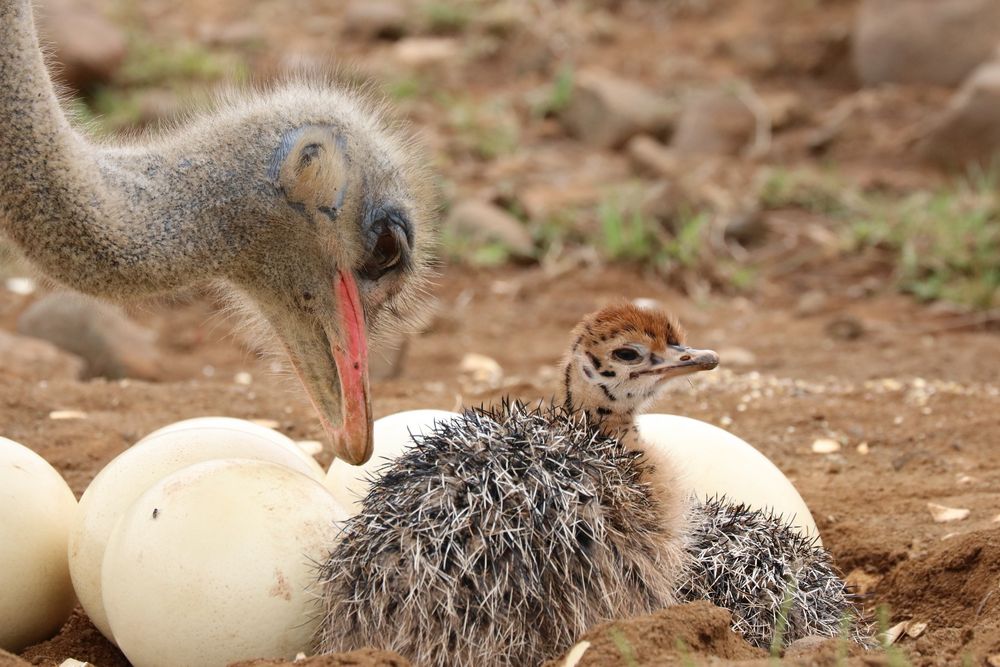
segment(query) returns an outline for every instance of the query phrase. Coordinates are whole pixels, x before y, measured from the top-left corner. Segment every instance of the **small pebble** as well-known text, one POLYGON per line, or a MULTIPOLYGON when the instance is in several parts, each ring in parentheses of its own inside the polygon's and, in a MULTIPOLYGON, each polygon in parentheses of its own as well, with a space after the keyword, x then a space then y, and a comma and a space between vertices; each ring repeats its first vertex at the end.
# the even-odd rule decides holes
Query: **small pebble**
POLYGON ((32 294, 36 289, 37 285, 33 279, 26 277, 10 277, 5 282, 5 286, 8 291, 18 295, 26 296, 32 294))
POLYGON ((841 447, 841 444, 835 440, 827 438, 821 438, 813 441, 811 448, 814 453, 821 454, 828 454, 840 451, 841 447))
POLYGON ((934 521, 940 523, 963 520, 967 518, 970 514, 970 510, 965 508, 953 508, 930 502, 926 504, 934 521))
POLYGON ((234 378, 234 382, 237 384, 247 386, 252 383, 252 376, 249 372, 242 371, 235 374, 234 378))
POLYGON ((79 410, 57 410, 49 413, 49 418, 53 420, 62 420, 85 419, 88 417, 87 413, 79 410))

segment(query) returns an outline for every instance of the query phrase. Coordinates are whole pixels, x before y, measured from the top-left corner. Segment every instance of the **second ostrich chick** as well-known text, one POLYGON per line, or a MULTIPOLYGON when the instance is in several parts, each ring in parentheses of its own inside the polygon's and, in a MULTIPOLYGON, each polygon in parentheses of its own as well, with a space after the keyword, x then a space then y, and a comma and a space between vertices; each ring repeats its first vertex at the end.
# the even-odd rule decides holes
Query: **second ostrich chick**
POLYGON ((326 652, 372 646, 398 651, 420 665, 453 666, 532 665, 554 656, 595 623, 651 611, 675 603, 689 568, 687 502, 670 461, 652 449, 646 451, 635 427, 634 417, 657 396, 670 378, 716 367, 719 358, 714 352, 687 348, 679 324, 666 314, 621 303, 594 313, 577 325, 563 365, 562 400, 548 410, 507 403, 494 411, 468 411, 462 418, 439 424, 431 435, 415 438, 415 447, 385 467, 322 569, 325 615, 320 649, 326 652))

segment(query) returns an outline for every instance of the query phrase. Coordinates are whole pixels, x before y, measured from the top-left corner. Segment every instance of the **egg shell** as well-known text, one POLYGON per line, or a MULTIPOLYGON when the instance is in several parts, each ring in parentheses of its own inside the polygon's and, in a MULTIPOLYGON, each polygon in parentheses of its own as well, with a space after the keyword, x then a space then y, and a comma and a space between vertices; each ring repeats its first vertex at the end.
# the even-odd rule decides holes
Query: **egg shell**
POLYGON ((297 653, 310 650, 321 617, 316 568, 329 555, 346 513, 320 482, 282 465, 246 459, 214 460, 193 465, 160 480, 131 505, 113 530, 104 559, 102 577, 104 602, 111 628, 123 652, 135 667, 213 667, 254 658, 294 658, 297 653))
POLYGON ((411 433, 427 433, 436 422, 446 421, 460 416, 458 413, 434 409, 421 409, 400 412, 383 417, 375 421, 373 434, 374 450, 373 456, 363 465, 355 466, 338 459, 334 460, 327 474, 327 487, 342 505, 353 512, 358 511, 370 485, 369 479, 385 464, 398 456, 412 444, 411 433))
POLYGON ((68 617, 76 603, 67 562, 67 540, 77 509, 77 499, 59 473, 36 453, 14 441, 0 437, 0 648, 15 653, 56 633, 68 617))
POLYGON ((290 439, 277 432, 246 422, 231 424, 242 420, 226 420, 222 423, 179 427, 184 421, 151 434, 112 460, 95 478, 81 497, 78 518, 70 533, 69 548, 70 571, 77 596, 93 623, 109 640, 114 641, 103 606, 101 586, 101 569, 106 545, 115 524, 128 507, 145 491, 162 478, 190 465, 210 460, 236 457, 268 461, 287 466, 317 480, 325 480, 325 474, 317 462, 305 453, 290 439))
POLYGON ((734 435, 713 425, 687 417, 665 414, 649 414, 638 417, 640 436, 647 444, 667 451, 682 473, 681 481, 700 497, 723 496, 734 502, 741 502, 757 509, 770 509, 784 517, 803 535, 819 538, 819 531, 805 502, 788 478, 765 456, 751 445, 734 435))

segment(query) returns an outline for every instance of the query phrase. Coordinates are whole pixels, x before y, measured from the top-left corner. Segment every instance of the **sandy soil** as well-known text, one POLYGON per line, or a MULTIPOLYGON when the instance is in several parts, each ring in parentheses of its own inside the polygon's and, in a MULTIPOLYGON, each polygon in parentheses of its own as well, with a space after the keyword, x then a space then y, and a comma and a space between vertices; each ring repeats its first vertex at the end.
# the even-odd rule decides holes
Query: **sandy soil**
MULTIPOLYGON (((838 566, 865 592, 869 609, 888 604, 893 622, 912 620, 929 623, 921 637, 900 642, 915 665, 949 665, 964 656, 980 658, 1000 651, 1000 528, 995 520, 1000 502, 1000 473, 994 460, 1000 432, 1000 394, 991 367, 1000 349, 995 333, 920 334, 935 318, 900 296, 861 299, 812 317, 789 316, 791 293, 757 301, 721 298, 693 304, 645 275, 625 270, 585 271, 549 281, 540 269, 471 272, 454 269, 440 277, 438 313, 427 332, 414 337, 401 378, 374 385, 376 416, 417 407, 453 408, 457 405, 492 401, 507 393, 529 399, 549 396, 555 389, 553 370, 570 328, 581 315, 619 296, 653 298, 679 313, 688 326, 690 343, 722 350, 723 368, 688 384, 682 384, 654 410, 680 413, 724 425, 762 450, 794 481, 812 510, 838 566), (457 369, 465 351, 490 355, 505 369, 504 387, 487 393, 467 394, 457 369), (839 340, 825 333, 830 320, 854 318, 866 332, 854 341, 839 340), (972 510, 967 520, 945 524, 932 521, 927 502, 972 510), (831 436, 843 442, 843 450, 830 456, 810 453, 813 439, 831 436), (726 365, 727 350, 733 357, 756 357, 748 366, 726 365)), ((160 330, 164 346, 191 375, 162 383, 48 380, 5 377, 0 387, 0 432, 35 449, 60 470, 78 495, 102 466, 146 432, 177 419, 212 414, 275 420, 282 431, 296 438, 321 438, 319 427, 295 386, 239 346, 227 323, 213 322, 210 303, 198 300, 185 304, 144 304, 136 316, 160 330), (84 420, 51 420, 51 410, 85 411, 84 420), (250 372, 254 381, 247 387, 233 380, 238 371, 250 372), (214 377, 204 377, 202 368, 211 363, 214 377)), ((58 638, 24 652, 35 665, 54 665, 69 657, 91 660, 100 667, 128 664, 78 615, 58 638)), ((750 657, 726 651, 733 638, 722 632, 721 639, 705 642, 698 655, 729 659, 750 657)), ((658 650, 639 635, 635 647, 640 664, 657 664, 658 650)), ((9 317, 27 305, 29 298, 4 295, 4 311, 9 317)))

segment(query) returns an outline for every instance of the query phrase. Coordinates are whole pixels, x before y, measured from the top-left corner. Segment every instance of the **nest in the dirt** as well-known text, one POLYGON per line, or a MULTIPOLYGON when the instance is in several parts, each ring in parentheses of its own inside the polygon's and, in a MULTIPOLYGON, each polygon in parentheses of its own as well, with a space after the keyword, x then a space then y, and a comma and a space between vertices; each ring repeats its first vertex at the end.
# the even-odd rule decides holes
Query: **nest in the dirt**
POLYGON ((692 505, 692 532, 689 550, 692 556, 691 575, 681 589, 681 597, 690 600, 705 599, 732 612, 733 629, 750 643, 760 647, 769 647, 776 640, 785 645, 807 636, 848 636, 860 643, 868 643, 869 629, 859 612, 855 598, 831 562, 830 554, 812 538, 802 535, 784 519, 771 513, 728 502, 723 498, 711 498, 692 505))
POLYGON ((535 409, 508 403, 493 411, 474 410, 416 437, 410 450, 384 467, 322 568, 324 615, 319 648, 326 653, 369 646, 396 651, 422 666, 490 666, 538 664, 564 650, 589 628, 600 622, 651 612, 684 599, 707 599, 732 611, 735 629, 756 645, 768 645, 779 628, 786 643, 807 635, 837 636, 854 607, 827 554, 776 517, 716 500, 695 504, 681 531, 675 516, 683 507, 665 507, 642 479, 647 465, 642 456, 605 434, 583 414, 557 408, 535 409))
POLYGON ((350 520, 322 571, 325 610, 320 649, 336 652, 366 646, 395 650, 421 665, 532 665, 558 654, 595 623, 647 612, 674 603, 684 555, 677 535, 670 539, 661 533, 661 513, 642 478, 642 457, 604 434, 581 414, 558 409, 530 409, 514 402, 492 411, 474 410, 455 420, 439 423, 430 434, 415 437, 414 447, 384 468, 364 500, 362 512, 350 520))

